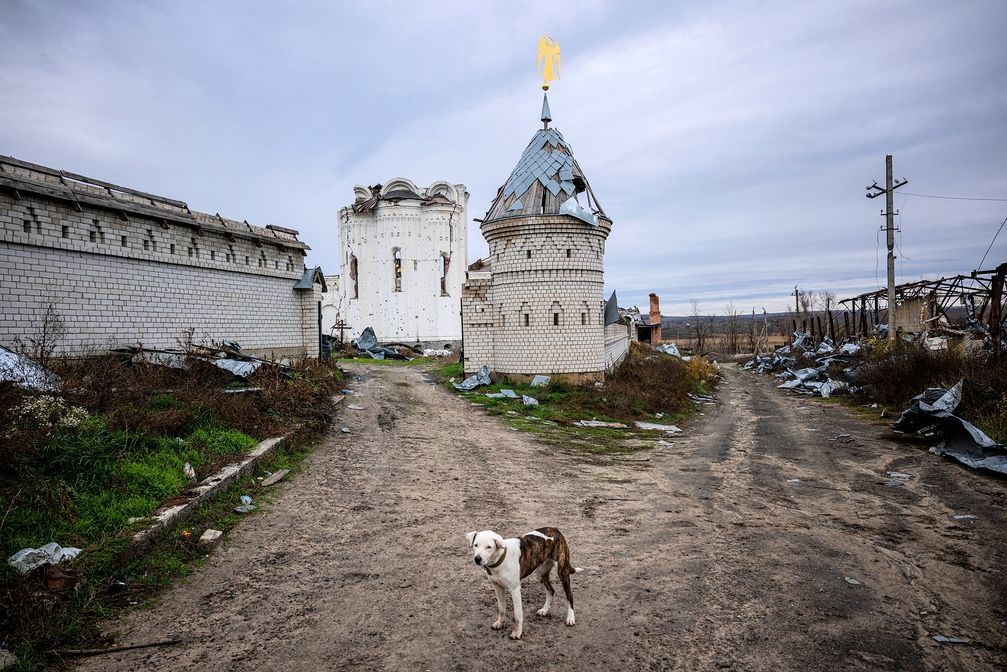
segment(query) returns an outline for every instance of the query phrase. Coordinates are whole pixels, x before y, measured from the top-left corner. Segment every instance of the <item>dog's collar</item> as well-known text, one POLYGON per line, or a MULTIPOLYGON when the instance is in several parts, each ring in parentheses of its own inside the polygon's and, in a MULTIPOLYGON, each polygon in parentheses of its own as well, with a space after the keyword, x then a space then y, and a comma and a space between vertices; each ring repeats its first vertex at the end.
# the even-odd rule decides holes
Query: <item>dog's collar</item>
POLYGON ((501 565, 505 559, 507 554, 507 549, 505 547, 501 556, 496 562, 490 565, 483 565, 483 566, 489 576, 493 573, 490 570, 497 567, 501 565))

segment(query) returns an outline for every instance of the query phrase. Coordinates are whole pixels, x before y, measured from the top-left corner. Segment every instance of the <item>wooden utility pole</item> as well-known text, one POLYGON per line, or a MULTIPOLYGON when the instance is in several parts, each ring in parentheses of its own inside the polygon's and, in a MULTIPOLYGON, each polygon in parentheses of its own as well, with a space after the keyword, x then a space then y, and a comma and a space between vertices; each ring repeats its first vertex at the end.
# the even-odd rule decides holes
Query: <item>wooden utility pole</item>
POLYGON ((795 299, 795 315, 800 313, 800 309, 799 294, 798 287, 799 286, 795 285, 794 293, 795 299))
POLYGON ((895 213, 893 203, 894 190, 908 183, 905 179, 893 185, 892 155, 886 155, 886 189, 881 189, 875 181, 871 186, 866 187, 868 199, 874 199, 882 194, 886 194, 886 211, 882 214, 886 215, 886 233, 888 254, 887 258, 888 282, 888 335, 890 340, 894 340, 896 336, 896 331, 894 323, 894 319, 896 304, 895 294, 894 217, 895 213))

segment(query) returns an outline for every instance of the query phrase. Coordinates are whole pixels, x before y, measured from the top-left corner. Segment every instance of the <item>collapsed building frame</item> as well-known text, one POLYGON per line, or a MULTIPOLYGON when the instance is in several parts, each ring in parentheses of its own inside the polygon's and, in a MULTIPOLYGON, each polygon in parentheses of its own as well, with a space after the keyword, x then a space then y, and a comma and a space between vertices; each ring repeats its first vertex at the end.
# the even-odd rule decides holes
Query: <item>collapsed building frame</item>
MULTIPOLYGON (((1007 331, 1007 307, 1005 301, 1004 283, 1007 276, 1007 262, 989 270, 975 270, 968 274, 907 283, 895 286, 896 310, 912 302, 921 304, 927 316, 922 322, 925 331, 960 331, 962 336, 966 330, 988 334, 991 339, 994 357, 999 358, 1001 351, 1001 339, 1007 331), (965 311, 952 316, 951 309, 960 305, 965 311)), ((879 324, 891 324, 888 315, 887 288, 840 300, 839 304, 844 306, 843 317, 846 337, 865 337, 873 333, 879 324)), ((835 327, 831 312, 827 316, 830 333, 835 341, 835 327)), ((820 319, 817 327, 820 334, 825 335, 820 319)))

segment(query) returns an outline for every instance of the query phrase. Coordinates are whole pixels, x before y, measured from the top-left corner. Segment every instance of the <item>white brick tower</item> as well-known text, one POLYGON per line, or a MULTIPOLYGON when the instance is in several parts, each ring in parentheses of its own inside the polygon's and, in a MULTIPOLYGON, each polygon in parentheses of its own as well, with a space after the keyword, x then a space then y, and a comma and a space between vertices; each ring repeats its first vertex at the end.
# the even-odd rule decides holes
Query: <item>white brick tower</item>
POLYGON ((462 301, 467 372, 487 364, 494 372, 518 379, 535 374, 549 374, 576 381, 603 379, 606 367, 603 286, 604 245, 613 224, 598 203, 585 176, 559 130, 548 127, 551 118, 547 98, 543 100, 542 128, 536 132, 504 186, 500 189, 480 227, 490 249, 481 273, 470 273, 462 301))

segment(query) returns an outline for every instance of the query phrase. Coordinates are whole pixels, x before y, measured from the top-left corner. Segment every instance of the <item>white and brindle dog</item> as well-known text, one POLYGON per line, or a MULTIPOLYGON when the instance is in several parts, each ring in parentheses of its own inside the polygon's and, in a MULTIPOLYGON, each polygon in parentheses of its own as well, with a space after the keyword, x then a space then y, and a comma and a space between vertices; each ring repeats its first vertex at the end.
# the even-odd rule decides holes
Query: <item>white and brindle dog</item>
POLYGON ((510 635, 510 639, 520 639, 523 631, 523 611, 521 593, 521 580, 533 574, 537 576, 547 591, 545 605, 536 613, 541 616, 549 615, 554 591, 549 579, 552 568, 556 568, 568 602, 566 621, 567 626, 575 625, 574 605, 570 585, 570 574, 580 572, 581 568, 571 567, 567 542, 558 529, 544 526, 517 538, 505 539, 494 531, 468 532, 466 537, 472 550, 474 563, 485 570, 496 594, 498 609, 498 619, 491 625, 495 631, 503 628, 506 611, 506 592, 511 594, 515 625, 510 635))

